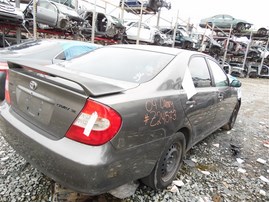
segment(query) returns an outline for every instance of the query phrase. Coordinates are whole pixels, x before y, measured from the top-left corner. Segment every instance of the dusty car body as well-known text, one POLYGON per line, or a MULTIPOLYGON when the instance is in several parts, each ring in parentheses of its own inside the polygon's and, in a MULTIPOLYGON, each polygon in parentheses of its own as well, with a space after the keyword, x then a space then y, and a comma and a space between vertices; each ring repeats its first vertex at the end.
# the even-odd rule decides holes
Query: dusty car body
POLYGON ((200 23, 199 24, 200 27, 204 28, 208 25, 212 26, 213 25, 219 28, 230 28, 232 25, 232 28, 238 31, 241 31, 249 29, 252 25, 252 24, 244 20, 238 19, 235 18, 229 15, 223 14, 219 14, 221 15, 217 15, 207 18, 201 19, 200 23))
MULTIPOLYGON (((121 38, 123 35, 125 30, 125 26, 123 24, 118 18, 114 17, 114 16, 99 12, 95 12, 95 34, 96 36, 112 38, 117 39, 121 38)), ((81 30, 83 35, 86 37, 90 37, 92 33, 92 23, 94 11, 90 10, 80 10, 79 12, 80 16, 87 22, 84 25, 81 30)))
POLYGON ((163 189, 169 185, 176 175, 185 154, 193 145, 221 127, 229 129, 233 127, 241 101, 237 96, 237 92, 235 88, 241 85, 239 81, 229 83, 229 79, 215 60, 206 54, 173 48, 144 45, 115 45, 100 48, 78 58, 58 64, 44 67, 29 63, 22 64, 18 61, 9 62, 9 68, 6 95, 6 101, 1 105, 0 116, 4 126, 3 136, 16 151, 44 173, 62 184, 66 187, 93 195, 103 193, 128 182, 139 179, 154 189, 163 189))
POLYGON ((18 8, 17 8, 13 5, 7 0, 0 0, 0 21, 10 23, 21 24, 23 22, 24 16, 22 11, 18 8))
POLYGON ((170 45, 173 43, 172 42, 167 36, 167 35, 156 28, 147 24, 148 23, 140 23, 140 25, 138 21, 129 21, 125 23, 126 29, 126 40, 137 41, 135 40, 139 39, 139 41, 144 42, 151 44, 161 45, 166 44, 170 45), (140 32, 138 37, 139 24, 140 26, 140 32))
POLYGON ((233 62, 233 61, 229 63, 231 69, 229 70, 228 70, 232 76, 236 77, 240 77, 243 78, 249 75, 251 77, 256 77, 257 75, 257 73, 255 69, 253 68, 249 68, 248 70, 247 66, 243 67, 243 63, 239 62, 233 62))
POLYGON ((219 55, 223 52, 223 48, 222 47, 217 41, 213 39, 213 37, 202 34, 193 34, 192 36, 196 42, 195 48, 200 51, 207 52, 212 56, 219 55))
POLYGON ((268 49, 267 51, 265 47, 260 45, 261 46, 255 45, 253 46, 251 46, 251 48, 259 52, 260 58, 264 58, 266 60, 264 61, 269 61, 269 53, 268 49))
POLYGON ((154 13, 154 14, 160 10, 163 7, 167 8, 168 10, 171 9, 171 3, 164 0, 121 0, 120 3, 120 7, 123 1, 125 5, 125 10, 128 12, 136 13, 136 14, 140 13, 141 7, 142 5, 143 9, 143 13, 145 14, 150 13, 154 13))
POLYGON ((26 42, 16 45, 11 46, 6 48, 0 49, 0 84, 1 82, 0 91, 0 100, 4 99, 6 72, 8 68, 7 63, 8 60, 17 59, 28 61, 41 65, 45 65, 57 63, 62 62, 66 60, 69 60, 80 55, 93 50, 102 46, 85 42, 71 40, 55 39, 39 39, 37 40, 30 40, 26 42))
MULTIPOLYGON (((63 4, 48 0, 38 0, 37 3, 37 15, 36 13, 37 22, 41 24, 51 26, 49 27, 65 30, 72 31, 76 31, 80 28, 79 27, 83 25, 84 21, 75 10, 63 4)), ((31 1, 28 5, 24 11, 24 14, 26 18, 27 23, 26 24, 30 26, 32 21, 33 15, 33 1, 31 1)))
MULTIPOLYGON (((227 46, 227 53, 232 54, 235 56, 239 56, 244 57, 246 53, 248 44, 244 42, 240 42, 236 41, 230 39, 228 44, 227 44, 228 40, 226 39, 223 41, 218 42, 221 44, 222 44, 223 47, 225 47, 227 46)), ((261 54, 257 49, 250 47, 249 48, 247 54, 247 58, 248 56, 249 60, 255 60, 259 59, 261 54)))
POLYGON ((251 68, 255 70, 256 70, 256 77, 265 78, 269 78, 269 66, 267 65, 262 65, 262 68, 261 65, 251 65, 251 68))
MULTIPOLYGON (((176 30, 175 43, 175 47, 177 47, 187 49, 193 49, 195 45, 195 41, 189 36, 185 29, 181 28, 179 28, 176 30)), ((174 28, 161 28, 160 30, 165 34, 169 36, 172 40, 173 38, 174 28)))

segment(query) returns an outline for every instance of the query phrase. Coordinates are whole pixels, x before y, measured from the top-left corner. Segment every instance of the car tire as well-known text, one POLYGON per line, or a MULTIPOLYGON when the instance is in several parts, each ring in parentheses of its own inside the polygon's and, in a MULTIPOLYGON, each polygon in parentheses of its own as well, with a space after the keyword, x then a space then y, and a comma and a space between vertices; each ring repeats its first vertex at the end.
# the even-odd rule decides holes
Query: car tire
POLYGON ((257 32, 257 34, 262 35, 260 36, 265 36, 267 33, 267 29, 262 27, 263 28, 259 28, 257 32))
POLYGON ((192 43, 188 41, 184 41, 182 47, 183 49, 190 50, 192 49, 192 43))
POLYGON ((161 40, 161 36, 157 34, 157 35, 154 36, 154 44, 156 45, 160 45, 161 40))
POLYGON ((236 30, 239 32, 241 32, 245 30, 245 24, 243 23, 238 23, 236 26, 236 30))
POLYGON ((233 111, 228 123, 223 126, 222 129, 227 130, 231 130, 234 126, 238 113, 238 112, 240 108, 240 102, 237 102, 237 103, 233 111))
POLYGON ((143 182, 143 183, 152 188, 156 190, 160 189, 164 189, 169 185, 171 184, 177 173, 182 163, 182 160, 185 154, 186 143, 185 138, 183 133, 179 132, 172 136, 164 148, 163 152, 162 153, 153 170, 150 175, 140 180, 143 182))

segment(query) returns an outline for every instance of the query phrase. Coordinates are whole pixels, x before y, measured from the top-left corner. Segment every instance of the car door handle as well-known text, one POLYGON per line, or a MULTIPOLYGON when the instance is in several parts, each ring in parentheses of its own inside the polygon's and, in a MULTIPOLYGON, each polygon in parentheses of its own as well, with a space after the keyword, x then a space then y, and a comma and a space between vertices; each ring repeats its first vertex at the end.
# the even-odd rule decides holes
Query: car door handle
POLYGON ((186 105, 192 105, 196 104, 196 101, 192 100, 190 100, 186 102, 186 105))

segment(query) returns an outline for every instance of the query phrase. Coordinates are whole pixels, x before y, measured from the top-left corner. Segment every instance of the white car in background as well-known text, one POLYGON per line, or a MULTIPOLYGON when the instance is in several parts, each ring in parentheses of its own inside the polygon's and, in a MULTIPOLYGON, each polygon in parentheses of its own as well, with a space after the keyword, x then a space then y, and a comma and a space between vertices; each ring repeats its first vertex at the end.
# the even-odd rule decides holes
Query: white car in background
POLYGON ((140 28, 140 33, 138 38, 139 22, 137 21, 130 21, 126 23, 125 22, 126 32, 126 39, 128 40, 135 41, 138 39, 140 41, 152 44, 160 45, 169 44, 171 43, 172 45, 172 41, 164 34, 161 31, 154 27, 142 22, 140 28))
POLYGON ((251 48, 258 50, 260 53, 260 57, 263 58, 263 57, 267 60, 269 60, 269 53, 268 49, 267 51, 265 47, 261 46, 251 46, 251 48))
MULTIPOLYGON (((48 25, 48 26, 53 28, 71 31, 78 30, 78 27, 84 23, 84 19, 81 17, 79 15, 74 9, 63 4, 48 0, 37 0, 37 9, 36 18, 37 22, 44 25, 48 25)), ((33 0, 31 0, 28 5, 24 11, 25 16, 29 26, 31 26, 32 25, 28 23, 31 22, 31 21, 33 17, 33 0)))

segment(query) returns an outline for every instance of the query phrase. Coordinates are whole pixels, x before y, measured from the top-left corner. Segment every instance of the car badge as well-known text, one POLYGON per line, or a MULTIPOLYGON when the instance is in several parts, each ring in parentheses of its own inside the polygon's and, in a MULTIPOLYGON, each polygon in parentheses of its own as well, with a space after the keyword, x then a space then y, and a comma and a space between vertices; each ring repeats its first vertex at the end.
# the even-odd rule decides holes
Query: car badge
POLYGON ((31 81, 29 85, 30 89, 35 90, 36 90, 38 85, 35 81, 31 81))

